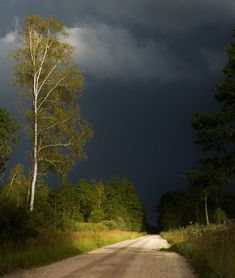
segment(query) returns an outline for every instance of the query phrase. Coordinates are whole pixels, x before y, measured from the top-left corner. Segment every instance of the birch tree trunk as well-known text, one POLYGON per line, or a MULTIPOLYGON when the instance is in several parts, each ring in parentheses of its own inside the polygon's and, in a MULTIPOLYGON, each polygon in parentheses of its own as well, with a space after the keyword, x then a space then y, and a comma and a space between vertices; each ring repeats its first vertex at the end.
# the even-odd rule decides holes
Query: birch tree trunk
POLYGON ((209 225, 209 221, 208 210, 208 204, 207 206, 208 195, 206 189, 204 192, 204 204, 205 210, 206 224, 209 225))
POLYGON ((37 112, 37 98, 36 93, 35 91, 34 109, 34 135, 33 154, 33 173, 31 185, 30 204, 30 212, 32 212, 34 208, 35 190, 36 183, 37 179, 38 169, 38 158, 37 154, 38 150, 38 131, 37 112))

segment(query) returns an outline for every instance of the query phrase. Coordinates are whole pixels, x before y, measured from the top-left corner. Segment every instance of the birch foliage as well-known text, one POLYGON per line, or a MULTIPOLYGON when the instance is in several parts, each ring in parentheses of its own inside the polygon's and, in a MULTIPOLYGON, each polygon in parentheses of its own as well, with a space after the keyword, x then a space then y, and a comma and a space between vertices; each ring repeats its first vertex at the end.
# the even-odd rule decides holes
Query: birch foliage
POLYGON ((23 109, 26 120, 28 133, 32 142, 32 162, 33 162, 31 191, 30 210, 33 210, 35 186, 38 174, 45 174, 52 171, 62 175, 66 174, 77 161, 85 157, 84 146, 91 135, 91 130, 88 123, 81 118, 78 98, 83 87, 83 76, 78 70, 73 60, 73 56, 75 48, 66 42, 67 35, 62 24, 52 17, 46 20, 36 15, 26 17, 22 35, 23 39, 21 47, 12 54, 15 61, 15 66, 13 74, 13 82, 16 86, 23 97, 23 109))

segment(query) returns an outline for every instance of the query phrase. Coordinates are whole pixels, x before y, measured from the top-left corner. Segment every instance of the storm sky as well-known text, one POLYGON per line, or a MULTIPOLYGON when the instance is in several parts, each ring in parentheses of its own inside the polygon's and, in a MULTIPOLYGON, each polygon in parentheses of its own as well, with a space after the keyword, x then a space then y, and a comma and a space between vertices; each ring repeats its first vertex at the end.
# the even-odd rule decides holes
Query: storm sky
MULTIPOLYGON (((221 69, 227 63, 225 50, 232 36, 232 30, 235 26, 235 0, 229 0, 119 0, 39 0, 0 0, 0 80, 1 84, 0 105, 8 109, 22 122, 21 114, 17 106, 17 91, 10 83, 12 65, 8 56, 9 50, 15 49, 20 42, 20 30, 25 16, 29 14, 38 14, 46 18, 52 14, 66 25, 70 43, 76 46, 75 58, 79 69, 83 72, 85 79, 85 86, 81 100, 82 115, 93 125, 94 137, 87 146, 88 160, 79 163, 71 174, 71 181, 76 182, 81 178, 107 179, 113 175, 127 177, 134 182, 139 197, 146 206, 149 222, 154 223, 156 217, 155 206, 162 192, 185 188, 186 183, 182 176, 183 172, 195 165, 200 155, 200 148, 192 144, 192 132, 190 124, 195 112, 208 112, 215 111, 218 105, 213 97, 213 86, 223 78, 221 69)), ((17 162, 26 163, 26 151, 28 143, 22 137, 13 156, 11 165, 17 162)))

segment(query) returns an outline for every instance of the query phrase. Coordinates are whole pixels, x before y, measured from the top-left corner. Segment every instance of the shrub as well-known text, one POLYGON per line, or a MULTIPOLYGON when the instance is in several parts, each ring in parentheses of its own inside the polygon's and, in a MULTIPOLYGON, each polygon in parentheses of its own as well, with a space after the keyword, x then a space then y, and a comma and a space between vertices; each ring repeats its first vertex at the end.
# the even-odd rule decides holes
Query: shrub
POLYGON ((107 231, 108 229, 104 224, 100 223, 74 223, 73 228, 72 230, 75 231, 83 232, 84 231, 107 231))
POLYGON ((101 222, 101 224, 106 226, 108 230, 114 230, 118 228, 118 226, 116 222, 112 220, 105 220, 101 222))
POLYGON ((214 213, 214 219, 216 223, 224 223, 227 218, 226 213, 225 211, 218 207, 218 209, 217 207, 214 213))
POLYGON ((120 230, 128 230, 127 225, 123 218, 122 217, 118 217, 114 220, 117 225, 117 228, 120 230))
POLYGON ((9 200, 5 199, 1 199, 0 206, 0 244, 2 245, 9 241, 13 241, 14 243, 21 244, 29 237, 34 236, 37 234, 33 227, 30 223, 30 217, 25 208, 19 207, 16 206, 15 203, 9 200))
POLYGON ((98 209, 91 211, 89 219, 89 222, 95 223, 99 223, 100 222, 104 219, 105 215, 102 209, 98 209))

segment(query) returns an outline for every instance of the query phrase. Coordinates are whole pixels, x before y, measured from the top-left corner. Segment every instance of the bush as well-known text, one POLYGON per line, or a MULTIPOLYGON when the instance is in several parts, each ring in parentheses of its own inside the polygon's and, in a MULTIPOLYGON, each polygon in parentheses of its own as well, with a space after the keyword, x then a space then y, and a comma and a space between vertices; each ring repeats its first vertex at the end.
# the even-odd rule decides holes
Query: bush
POLYGON ((117 225, 117 228, 120 230, 128 230, 126 223, 122 217, 118 217, 114 220, 117 225))
POLYGON ((104 219, 105 215, 102 209, 98 209, 91 211, 89 219, 89 222, 95 223, 99 223, 100 222, 104 219))
POLYGON ((225 211, 218 207, 215 211, 214 214, 214 219, 216 223, 220 224, 225 222, 227 218, 226 213, 225 211))
POLYGON ((27 212, 25 208, 19 207, 16 206, 15 203, 9 200, 5 199, 1 199, 0 206, 0 245, 2 245, 9 241, 13 241, 14 243, 21 244, 29 237, 35 236, 37 234, 35 230, 31 225, 30 216, 27 212))
POLYGON ((74 222, 73 229, 71 230, 80 232, 87 231, 92 231, 90 232, 97 231, 107 231, 108 229, 104 224, 100 223, 75 223, 74 222))
POLYGON ((101 224, 106 226, 108 230, 114 230, 118 228, 118 226, 116 222, 112 220, 105 220, 101 222, 101 224))

